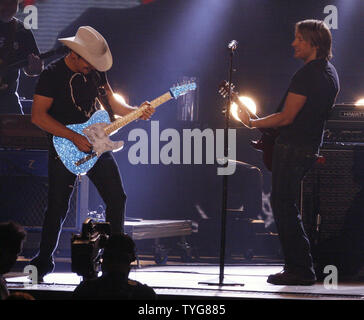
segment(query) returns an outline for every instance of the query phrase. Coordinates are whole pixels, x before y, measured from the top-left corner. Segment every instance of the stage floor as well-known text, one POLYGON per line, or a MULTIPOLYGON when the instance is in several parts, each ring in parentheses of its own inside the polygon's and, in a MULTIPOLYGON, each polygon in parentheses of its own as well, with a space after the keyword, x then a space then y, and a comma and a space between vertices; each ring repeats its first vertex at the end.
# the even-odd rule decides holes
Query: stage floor
MULTIPOLYGON (((312 286, 277 286, 266 283, 267 275, 278 272, 282 269, 282 265, 259 265, 255 264, 233 265, 224 265, 224 286, 219 286, 219 279, 220 269, 218 264, 184 263, 183 264, 161 265, 149 265, 133 268, 130 273, 130 278, 146 284, 154 288, 160 300, 179 299, 277 299, 312 300, 364 300, 364 281, 338 283, 337 287, 331 284, 318 283, 312 286)), ((21 273, 15 272, 5 275, 10 291, 25 291, 40 299, 71 299, 72 292, 80 282, 81 278, 77 274, 69 272, 55 272, 46 276, 43 284, 31 285, 27 276, 21 273)))

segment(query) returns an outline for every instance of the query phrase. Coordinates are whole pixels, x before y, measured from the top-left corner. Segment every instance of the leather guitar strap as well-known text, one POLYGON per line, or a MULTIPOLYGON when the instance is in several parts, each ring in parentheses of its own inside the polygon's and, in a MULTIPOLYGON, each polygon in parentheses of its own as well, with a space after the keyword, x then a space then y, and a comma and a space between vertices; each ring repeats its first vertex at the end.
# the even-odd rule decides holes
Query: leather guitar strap
POLYGON ((115 115, 109 102, 107 97, 107 93, 104 87, 107 83, 106 72, 99 72, 95 71, 94 73, 93 71, 92 78, 94 83, 97 88, 98 93, 98 97, 102 104, 105 109, 108 113, 111 121, 115 121, 115 115))

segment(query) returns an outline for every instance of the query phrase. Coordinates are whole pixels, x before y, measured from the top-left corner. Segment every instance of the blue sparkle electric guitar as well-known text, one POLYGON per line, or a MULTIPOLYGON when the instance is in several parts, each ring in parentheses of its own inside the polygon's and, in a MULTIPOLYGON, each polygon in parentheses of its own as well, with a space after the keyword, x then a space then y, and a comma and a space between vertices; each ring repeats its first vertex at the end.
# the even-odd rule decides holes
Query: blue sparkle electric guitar
MULTIPOLYGON (((59 157, 68 170, 77 175, 82 175, 87 173, 94 165, 98 159, 104 152, 111 151, 115 152, 123 149, 124 141, 114 141, 110 140, 109 136, 115 133, 121 128, 140 117, 147 106, 143 106, 126 115, 111 122, 108 113, 104 110, 100 110, 94 113, 86 123, 67 125, 68 128, 84 136, 89 140, 93 147, 93 151, 89 154, 81 151, 68 139, 56 136, 53 137, 53 144, 59 157)), ((176 99, 188 92, 196 89, 196 83, 193 82, 173 87, 167 92, 159 97, 151 101, 151 106, 155 108, 164 103, 172 99, 176 99)))

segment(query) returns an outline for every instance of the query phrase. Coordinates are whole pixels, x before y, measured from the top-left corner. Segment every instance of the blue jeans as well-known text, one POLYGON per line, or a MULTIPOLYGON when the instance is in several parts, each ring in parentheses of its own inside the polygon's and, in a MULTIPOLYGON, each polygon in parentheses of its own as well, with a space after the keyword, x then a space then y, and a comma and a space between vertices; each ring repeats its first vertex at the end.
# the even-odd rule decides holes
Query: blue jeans
MULTIPOLYGON (((48 264, 53 261, 53 254, 57 246, 62 227, 67 215, 70 200, 74 187, 77 176, 70 172, 66 168, 58 157, 53 148, 49 151, 48 172, 48 180, 49 184, 48 195, 48 205, 43 224, 40 248, 36 261, 42 264, 48 264)), ((92 169, 86 174, 96 187, 106 206, 106 221, 110 223, 111 233, 119 233, 123 232, 124 216, 126 197, 117 165, 112 154, 110 152, 102 154, 92 169)))
POLYGON ((305 174, 313 165, 316 159, 317 148, 309 146, 302 147, 298 147, 280 143, 277 141, 274 148, 273 158, 271 203, 274 217, 285 261, 285 269, 304 276, 313 276, 315 275, 309 241, 304 229, 299 209, 300 190, 301 182, 305 174))

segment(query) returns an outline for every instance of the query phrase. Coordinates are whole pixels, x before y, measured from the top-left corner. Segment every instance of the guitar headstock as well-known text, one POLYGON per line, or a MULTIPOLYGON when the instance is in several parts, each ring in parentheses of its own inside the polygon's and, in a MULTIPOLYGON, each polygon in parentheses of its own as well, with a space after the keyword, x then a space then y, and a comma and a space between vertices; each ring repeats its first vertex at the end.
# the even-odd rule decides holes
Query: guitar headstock
POLYGON ((196 90, 197 86, 195 82, 188 82, 173 87, 169 90, 173 98, 177 99, 178 97, 183 95, 190 91, 196 90))
POLYGON ((222 97, 226 98, 229 94, 229 91, 230 89, 232 94, 237 94, 234 91, 235 86, 234 85, 232 82, 230 87, 229 85, 229 81, 228 83, 225 79, 219 86, 219 90, 218 91, 222 96, 222 97))

